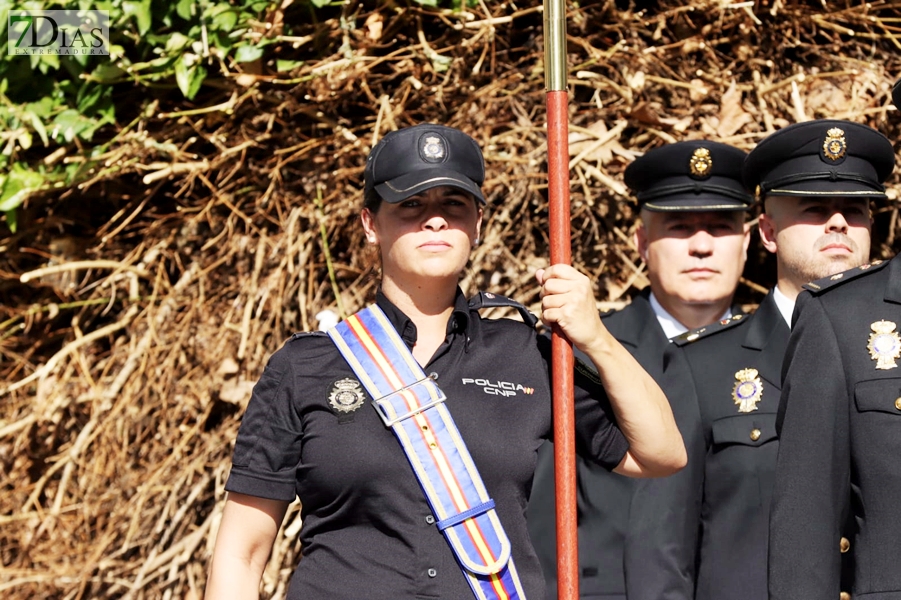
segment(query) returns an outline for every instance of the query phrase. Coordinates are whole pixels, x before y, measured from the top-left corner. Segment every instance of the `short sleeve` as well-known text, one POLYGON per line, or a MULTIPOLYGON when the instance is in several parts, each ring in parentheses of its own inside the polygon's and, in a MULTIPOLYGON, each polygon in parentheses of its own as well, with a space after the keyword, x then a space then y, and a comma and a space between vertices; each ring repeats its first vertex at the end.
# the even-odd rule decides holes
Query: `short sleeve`
POLYGON ((296 472, 301 460, 302 424, 294 404, 294 375, 290 358, 284 347, 272 356, 263 373, 253 389, 252 396, 239 429, 232 462, 232 467, 225 490, 276 500, 292 501, 295 497, 296 472))
MULTIPOLYGON (((620 464, 629 447, 628 441, 616 423, 614 414, 607 394, 596 371, 579 358, 577 352, 575 360, 574 390, 575 426, 575 440, 577 453, 584 458, 598 464, 611 471, 620 464)), ((539 336, 539 348, 548 365, 548 371, 552 377, 551 343, 547 336, 539 336)))

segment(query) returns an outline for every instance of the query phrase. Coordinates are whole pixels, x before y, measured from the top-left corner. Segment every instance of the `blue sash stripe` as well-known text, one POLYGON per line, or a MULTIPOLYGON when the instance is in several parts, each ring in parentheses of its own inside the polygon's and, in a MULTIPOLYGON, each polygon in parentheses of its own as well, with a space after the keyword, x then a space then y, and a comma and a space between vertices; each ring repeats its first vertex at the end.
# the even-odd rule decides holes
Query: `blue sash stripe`
POLYGON ((373 398, 377 411, 395 433, 409 460, 442 531, 451 546, 476 597, 487 600, 524 600, 525 596, 510 554, 510 544, 474 463, 443 400, 444 396, 433 379, 427 377, 393 326, 378 306, 371 305, 330 329, 328 333, 361 382, 373 398))
POLYGON ((451 517, 437 522, 436 525, 440 531, 458 524, 467 519, 481 514, 495 507, 495 504, 493 500, 489 500, 489 501, 451 517))

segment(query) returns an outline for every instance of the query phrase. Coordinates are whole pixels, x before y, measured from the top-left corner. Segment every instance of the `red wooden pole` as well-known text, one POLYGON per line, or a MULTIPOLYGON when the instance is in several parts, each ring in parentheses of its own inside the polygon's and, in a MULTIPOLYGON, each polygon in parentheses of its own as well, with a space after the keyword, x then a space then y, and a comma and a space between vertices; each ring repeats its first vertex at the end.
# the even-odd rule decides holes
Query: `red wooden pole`
MULTIPOLYGON (((568 126, 568 111, 565 18, 564 0, 544 0, 545 65, 548 143, 549 222, 550 256, 551 264, 571 264, 568 126)), ((552 336, 552 383, 554 426, 558 600, 577 600, 579 595, 576 499, 574 388, 574 361, 571 343, 555 327, 552 336)))

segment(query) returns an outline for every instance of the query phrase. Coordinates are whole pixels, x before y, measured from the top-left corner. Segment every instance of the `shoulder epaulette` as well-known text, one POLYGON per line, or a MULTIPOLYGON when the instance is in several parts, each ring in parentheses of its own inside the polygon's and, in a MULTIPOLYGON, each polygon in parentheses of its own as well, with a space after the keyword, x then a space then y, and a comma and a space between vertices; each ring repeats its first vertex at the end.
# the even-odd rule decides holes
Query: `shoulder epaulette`
POLYGON ((722 331, 726 330, 744 323, 751 316, 747 314, 737 314, 708 325, 688 331, 672 339, 671 342, 680 347, 722 331))
POLYGON ((881 260, 875 260, 871 262, 851 269, 804 284, 802 287, 815 295, 867 274, 877 271, 885 267, 889 261, 881 260))
POLYGON ((479 292, 469 299, 469 307, 475 310, 479 310, 483 308, 500 307, 511 307, 517 310, 527 325, 534 328, 538 322, 538 318, 533 314, 523 305, 510 298, 501 295, 485 292, 479 292))
POLYGON ((306 332, 296 332, 290 337, 288 341, 292 341, 306 337, 314 337, 327 336, 327 333, 322 331, 310 331, 306 332))
POLYGON ((602 319, 616 314, 623 309, 604 308, 606 309, 599 309, 599 314, 602 319))

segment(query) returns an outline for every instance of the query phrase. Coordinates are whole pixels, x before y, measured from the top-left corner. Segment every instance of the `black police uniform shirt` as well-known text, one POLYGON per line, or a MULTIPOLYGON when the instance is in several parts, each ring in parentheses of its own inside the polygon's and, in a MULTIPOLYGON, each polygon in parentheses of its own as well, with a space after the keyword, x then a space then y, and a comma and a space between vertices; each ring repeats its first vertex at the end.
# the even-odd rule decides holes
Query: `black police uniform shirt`
MULTIPOLYGON (((706 452, 705 459, 685 468, 701 471, 700 512, 697 517, 700 528, 697 552, 696 600, 767 600, 767 549, 768 519, 778 446, 775 424, 781 389, 781 369, 790 330, 770 291, 753 315, 739 315, 676 338, 673 343, 684 352, 696 391, 706 452)), ((687 502, 686 498, 673 497, 671 502, 687 502)), ((690 499, 692 505, 698 505, 697 499, 690 499)))
POLYGON ((844 513, 850 514, 857 531, 850 543, 855 565, 851 597, 869 600, 901 600, 901 425, 901 372, 897 360, 901 346, 897 331, 901 321, 901 257, 887 262, 876 261, 806 287, 813 291, 799 294, 786 360, 780 417, 781 432, 770 526, 769 583, 771 600, 828 599, 839 598, 840 559, 834 549, 839 542, 844 513))
MULTIPOLYGON (((699 482, 691 480, 692 472, 687 469, 666 478, 634 479, 611 473, 584 459, 577 458, 577 506, 580 588, 580 599, 589 600, 643 600, 684 600, 693 594, 694 580, 689 574, 694 564, 693 556, 678 563, 688 552, 673 552, 676 547, 693 546, 696 521, 691 519, 697 511, 685 503, 660 502, 662 498, 693 496, 699 482)), ((620 311, 601 314, 608 330, 655 380, 667 396, 689 453, 689 463, 703 458, 703 443, 696 442, 693 450, 689 440, 699 440, 697 405, 681 354, 672 355, 679 364, 666 364, 664 355, 669 341, 653 309, 648 287, 620 311)), ((547 443, 541 447, 527 515, 529 531, 546 579, 548 599, 557 599, 555 509, 553 444, 547 443)))
MULTIPOLYGON (((400 598, 437 598, 459 600, 473 595, 443 535, 438 530, 422 490, 394 433, 383 425, 366 394, 354 412, 337 411, 328 401, 337 383, 357 379, 327 335, 297 334, 272 356, 256 386, 240 428, 226 490, 283 501, 299 498, 302 504, 301 559, 289 585, 288 598, 308 600, 396 600, 400 598)), ((549 386, 550 342, 524 323, 508 319, 481 319, 459 290, 445 340, 423 370, 438 374, 437 382, 447 396, 447 406, 475 462, 512 545, 512 554, 527 598, 542 598, 545 590, 541 570, 529 540, 524 515, 540 443, 552 435, 552 412, 549 386)), ((612 470, 627 452, 628 443, 615 424, 609 402, 599 381, 581 367, 576 374, 576 449, 612 470)), ((376 301, 411 348, 417 333, 412 321, 380 294, 376 301)))

